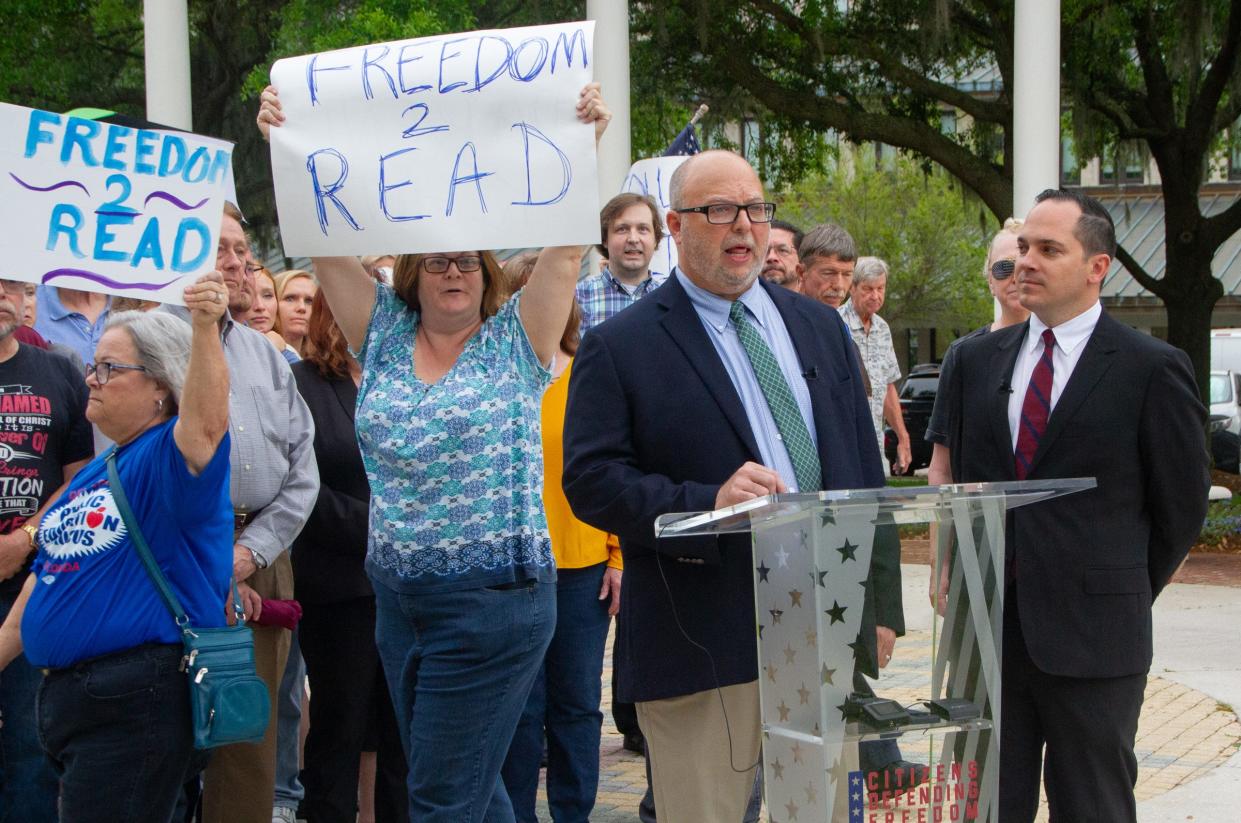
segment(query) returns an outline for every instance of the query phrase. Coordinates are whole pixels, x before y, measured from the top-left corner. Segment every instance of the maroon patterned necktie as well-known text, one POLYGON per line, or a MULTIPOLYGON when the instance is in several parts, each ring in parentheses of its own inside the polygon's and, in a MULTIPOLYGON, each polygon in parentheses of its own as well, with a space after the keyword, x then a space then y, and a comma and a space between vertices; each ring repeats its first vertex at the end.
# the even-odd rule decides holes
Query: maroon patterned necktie
POLYGON ((1045 329, 1042 334, 1044 348, 1040 359, 1034 368, 1023 403, 1019 423, 1019 432, 1014 457, 1017 480, 1025 480, 1028 475, 1041 438, 1045 431, 1050 413, 1053 379, 1053 363, 1052 359, 1055 342, 1054 334, 1051 329, 1045 329))

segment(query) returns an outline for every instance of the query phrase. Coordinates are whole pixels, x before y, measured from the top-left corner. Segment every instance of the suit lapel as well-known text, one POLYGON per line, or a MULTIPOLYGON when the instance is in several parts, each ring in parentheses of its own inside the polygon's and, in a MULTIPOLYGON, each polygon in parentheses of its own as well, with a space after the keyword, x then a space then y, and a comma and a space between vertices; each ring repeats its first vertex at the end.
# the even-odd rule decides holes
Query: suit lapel
POLYGON ((992 429, 992 435, 999 454, 1008 458, 1001 461, 1007 479, 1016 479, 1012 443, 1012 433, 1009 420, 1009 402, 1013 392, 1025 393, 1026 387, 1012 385, 1013 372, 1028 330, 1028 322, 1012 328, 1012 332, 999 331, 990 333, 995 343, 985 388, 988 399, 988 416, 992 429))
POLYGON ((679 348, 706 388, 716 401, 725 417, 750 452, 753 461, 762 462, 759 450, 740 399, 692 303, 674 273, 663 286, 646 299, 656 299, 666 311, 660 323, 679 348))
POLYGON ((1049 450, 1065 427, 1066 423, 1075 413, 1093 390, 1114 361, 1113 355, 1118 348, 1113 334, 1115 322, 1104 312, 1100 316, 1094 331, 1085 343, 1085 347, 1050 417, 1046 428, 1032 461, 1031 472, 1036 470, 1040 460, 1049 450))

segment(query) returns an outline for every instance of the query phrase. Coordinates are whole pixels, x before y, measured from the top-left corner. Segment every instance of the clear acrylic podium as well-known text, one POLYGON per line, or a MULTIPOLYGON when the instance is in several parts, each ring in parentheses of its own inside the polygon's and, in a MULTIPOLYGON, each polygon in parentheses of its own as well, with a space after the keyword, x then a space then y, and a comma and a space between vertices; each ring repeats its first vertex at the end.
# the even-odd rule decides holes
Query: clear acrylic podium
POLYGON ((998 821, 998 759, 1005 518, 1008 509, 1095 487, 1092 478, 776 494, 717 511, 663 515, 654 525, 659 538, 735 532, 752 532, 766 806, 772 823, 931 821, 998 821), (877 529, 931 523, 931 580, 946 582, 946 600, 936 610, 925 593, 905 600, 906 621, 919 628, 898 641, 899 655, 871 685, 878 697, 895 701, 908 712, 894 717, 880 708, 870 717, 851 699, 867 578, 877 529), (886 738, 896 739, 903 758, 926 768, 891 779, 859 768, 858 744, 886 738))

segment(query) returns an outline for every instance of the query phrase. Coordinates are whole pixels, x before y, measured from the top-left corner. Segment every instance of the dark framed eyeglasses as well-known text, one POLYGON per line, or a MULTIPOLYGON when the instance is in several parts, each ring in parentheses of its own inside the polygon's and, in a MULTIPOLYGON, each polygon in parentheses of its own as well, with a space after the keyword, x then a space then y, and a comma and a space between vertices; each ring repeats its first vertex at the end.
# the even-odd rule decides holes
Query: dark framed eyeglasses
POLYGON ((758 202, 760 203, 740 204, 720 203, 701 206, 689 207, 674 209, 679 213, 699 213, 704 215, 710 224, 730 224, 735 221, 740 211, 744 209, 750 222, 757 223, 769 223, 774 217, 776 209, 776 204, 768 202, 758 202))
POLYGON ((483 262, 480 256, 464 256, 453 258, 435 256, 422 258, 421 265, 426 272, 434 274, 441 274, 446 272, 450 264, 455 264, 459 272, 466 273, 479 271, 483 262))
POLYGON ((992 277, 996 280, 1005 280, 1014 274, 1015 270, 1015 258, 1006 258, 997 261, 992 264, 990 271, 992 277))
POLYGON ((141 365, 120 363, 100 362, 86 365, 86 378, 94 374, 99 385, 101 386, 105 385, 109 382, 112 371, 116 370, 129 371, 148 372, 147 367, 141 365))

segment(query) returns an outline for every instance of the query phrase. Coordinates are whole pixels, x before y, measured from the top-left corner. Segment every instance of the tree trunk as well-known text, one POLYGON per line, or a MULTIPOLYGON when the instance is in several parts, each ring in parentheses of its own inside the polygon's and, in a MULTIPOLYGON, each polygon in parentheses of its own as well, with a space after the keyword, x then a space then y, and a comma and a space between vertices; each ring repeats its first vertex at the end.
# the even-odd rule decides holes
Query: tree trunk
POLYGON ((1205 404, 1208 398, 1210 362, 1209 354, 1211 319, 1214 306, 1223 293, 1222 284, 1212 274, 1211 265, 1215 250, 1197 244, 1177 242, 1169 226, 1167 250, 1167 273, 1164 277, 1168 287, 1162 297, 1168 315, 1168 342, 1186 352, 1192 363, 1201 398, 1205 404))

